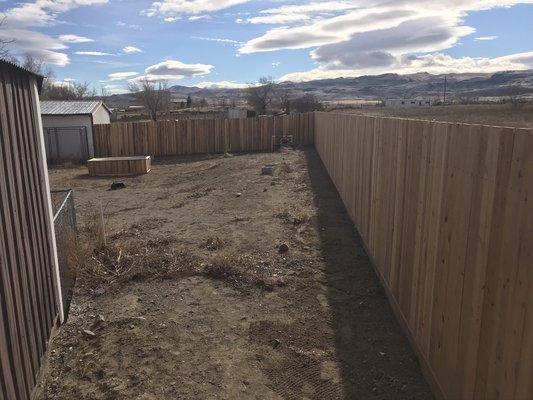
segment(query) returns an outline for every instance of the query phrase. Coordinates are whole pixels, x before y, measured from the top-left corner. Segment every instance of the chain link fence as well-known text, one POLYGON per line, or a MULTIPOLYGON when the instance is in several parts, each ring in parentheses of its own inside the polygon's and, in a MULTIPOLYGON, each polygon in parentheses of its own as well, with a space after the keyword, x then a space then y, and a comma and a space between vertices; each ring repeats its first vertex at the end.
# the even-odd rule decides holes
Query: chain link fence
POLYGON ((56 238, 58 258, 61 281, 61 292, 66 316, 68 313, 75 279, 73 274, 69 265, 69 250, 73 248, 73 241, 77 241, 77 229, 76 214, 74 200, 74 190, 51 190, 51 194, 54 213, 54 223, 56 238))

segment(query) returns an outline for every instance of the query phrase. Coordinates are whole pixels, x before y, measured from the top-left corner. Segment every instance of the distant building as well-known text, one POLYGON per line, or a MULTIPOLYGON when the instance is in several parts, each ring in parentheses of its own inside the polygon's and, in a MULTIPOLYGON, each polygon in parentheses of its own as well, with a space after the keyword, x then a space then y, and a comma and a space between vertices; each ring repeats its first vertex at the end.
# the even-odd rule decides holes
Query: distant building
POLYGON ((385 100, 385 107, 405 108, 412 107, 429 107, 433 105, 433 101, 429 99, 389 99, 385 100))
POLYGON ((100 124, 110 124, 111 112, 102 101, 43 101, 41 104, 41 111, 47 158, 49 162, 72 161, 84 162, 88 159, 94 157, 93 132, 93 125, 100 124))
POLYGON ((228 111, 227 117, 230 119, 239 118, 247 118, 254 117, 256 116, 256 112, 252 110, 233 108, 229 108, 228 111))

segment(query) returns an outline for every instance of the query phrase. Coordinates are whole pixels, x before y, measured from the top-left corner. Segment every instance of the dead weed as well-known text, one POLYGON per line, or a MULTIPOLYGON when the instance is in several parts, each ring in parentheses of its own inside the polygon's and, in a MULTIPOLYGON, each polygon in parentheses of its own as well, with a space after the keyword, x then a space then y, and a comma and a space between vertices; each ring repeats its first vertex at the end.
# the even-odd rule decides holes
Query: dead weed
POLYGON ((287 210, 286 210, 276 215, 277 218, 281 219, 287 223, 291 224, 296 226, 309 223, 316 215, 314 208, 303 206, 297 206, 287 210))
POLYGON ((223 239, 217 236, 213 236, 215 237, 209 237, 201 246, 201 247, 210 251, 214 251, 219 250, 225 247, 226 243, 223 239))
POLYGON ((244 289, 251 286, 266 290, 272 290, 276 287, 283 286, 284 282, 280 274, 274 270, 269 262, 264 260, 258 260, 250 255, 224 252, 214 257, 208 262, 203 264, 203 269, 202 274, 210 278, 224 281, 239 289, 244 289))

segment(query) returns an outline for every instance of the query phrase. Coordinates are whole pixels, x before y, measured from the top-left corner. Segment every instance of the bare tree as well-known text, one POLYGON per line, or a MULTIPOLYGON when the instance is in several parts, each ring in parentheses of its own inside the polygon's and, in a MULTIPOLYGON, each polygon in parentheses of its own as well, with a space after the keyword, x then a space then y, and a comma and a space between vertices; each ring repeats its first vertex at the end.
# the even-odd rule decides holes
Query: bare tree
MULTIPOLYGON (((8 47, 8 45, 14 41, 15 40, 3 37, 0 37, 0 58, 5 59, 11 58, 10 57, 10 53, 8 47)), ((0 28, 5 25, 6 18, 4 15, 4 17, 0 19, 0 28)))
POLYGON ((145 77, 137 82, 133 82, 129 84, 129 89, 137 98, 137 99, 148 111, 152 120, 156 121, 160 112, 168 110, 171 97, 167 82, 163 81, 155 82, 151 81, 145 77))
POLYGON ((259 79, 258 85, 250 85, 246 90, 246 94, 245 94, 248 105, 252 107, 260 115, 264 115, 273 102, 276 94, 276 85, 271 77, 263 77, 259 79))
POLYGON ((292 101, 291 97, 291 93, 289 89, 279 88, 276 90, 277 98, 278 98, 279 106, 284 113, 289 114, 290 114, 291 110, 292 101))
POLYGON ((521 87, 517 85, 512 85, 514 86, 509 87, 508 91, 509 95, 507 99, 507 101, 511 104, 512 108, 516 109, 520 109, 524 106, 526 102, 524 98, 522 97, 521 96, 522 91, 521 87))
POLYGON ((299 113, 302 113, 315 111, 319 111, 323 109, 323 105, 317 99, 313 94, 307 94, 302 97, 292 100, 291 105, 294 110, 299 113))
POLYGON ((53 71, 47 66, 43 59, 34 56, 30 54, 25 54, 20 64, 23 67, 28 70, 44 77, 42 90, 41 93, 41 99, 46 100, 80 100, 86 98, 96 98, 97 96, 96 91, 90 89, 90 83, 86 82, 56 82, 53 71))

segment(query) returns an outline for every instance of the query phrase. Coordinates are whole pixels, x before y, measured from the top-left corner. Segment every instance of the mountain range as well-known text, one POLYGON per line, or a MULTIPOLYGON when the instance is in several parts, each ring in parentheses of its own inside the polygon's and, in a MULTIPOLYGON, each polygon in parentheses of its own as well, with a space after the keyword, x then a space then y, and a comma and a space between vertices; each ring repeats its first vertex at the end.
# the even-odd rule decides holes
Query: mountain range
MULTIPOLYGON (((533 97, 533 70, 525 71, 509 71, 493 73, 477 73, 434 75, 425 72, 406 75, 393 74, 371 75, 352 78, 342 78, 318 80, 303 82, 280 82, 280 87, 289 91, 292 97, 299 97, 308 94, 313 94, 321 101, 337 101, 358 99, 379 100, 390 98, 425 98, 442 99, 446 80, 446 91, 449 99, 454 99, 485 97, 503 97, 513 95, 533 97)), ((198 99, 204 98, 211 101, 243 99, 245 89, 233 89, 212 87, 208 88, 191 87, 176 85, 169 88, 175 98, 185 98, 189 96, 198 99)), ((131 105, 135 103, 135 98, 130 94, 111 95, 106 102, 113 107, 131 105)))

